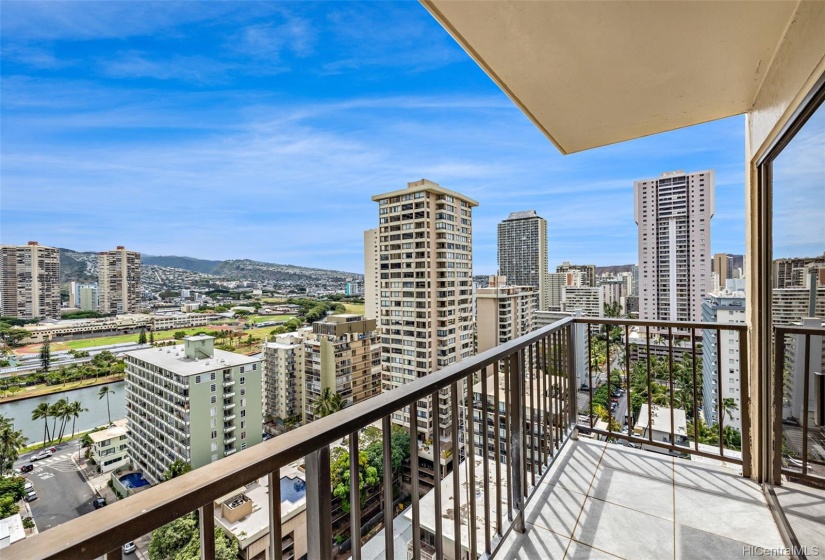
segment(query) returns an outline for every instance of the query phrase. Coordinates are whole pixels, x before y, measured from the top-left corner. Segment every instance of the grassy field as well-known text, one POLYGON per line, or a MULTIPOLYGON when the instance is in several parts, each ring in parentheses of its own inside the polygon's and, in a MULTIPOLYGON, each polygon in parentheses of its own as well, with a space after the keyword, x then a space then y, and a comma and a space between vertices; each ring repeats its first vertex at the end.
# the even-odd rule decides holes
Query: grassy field
POLYGON ((346 309, 346 313, 350 314, 354 314, 363 315, 365 311, 365 304, 353 304, 347 303, 343 305, 345 305, 346 309))
POLYGON ((265 315, 261 316, 257 315, 246 317, 246 321, 257 324, 258 323, 272 321, 286 321, 294 317, 291 315, 265 315))

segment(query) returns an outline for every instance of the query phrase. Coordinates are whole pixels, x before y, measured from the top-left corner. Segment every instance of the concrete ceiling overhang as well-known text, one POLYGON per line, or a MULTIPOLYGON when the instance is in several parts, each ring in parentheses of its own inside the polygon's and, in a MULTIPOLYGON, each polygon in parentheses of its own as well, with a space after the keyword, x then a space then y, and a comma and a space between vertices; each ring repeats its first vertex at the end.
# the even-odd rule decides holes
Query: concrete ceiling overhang
POLYGON ((429 11, 555 145, 567 154, 748 112, 780 42, 797 9, 798 1, 600 1, 420 0, 429 11))

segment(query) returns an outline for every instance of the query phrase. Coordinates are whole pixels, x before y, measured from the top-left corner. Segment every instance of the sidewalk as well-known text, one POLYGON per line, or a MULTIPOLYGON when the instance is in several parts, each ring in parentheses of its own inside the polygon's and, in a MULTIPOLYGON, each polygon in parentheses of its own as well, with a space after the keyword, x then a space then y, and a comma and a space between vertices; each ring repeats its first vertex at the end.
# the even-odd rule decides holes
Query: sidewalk
POLYGON ((80 448, 76 454, 72 457, 90 488, 98 495, 105 498, 108 504, 114 503, 117 499, 116 493, 107 485, 110 479, 110 472, 102 473, 97 473, 97 466, 92 464, 89 460, 85 458, 85 448, 80 448))

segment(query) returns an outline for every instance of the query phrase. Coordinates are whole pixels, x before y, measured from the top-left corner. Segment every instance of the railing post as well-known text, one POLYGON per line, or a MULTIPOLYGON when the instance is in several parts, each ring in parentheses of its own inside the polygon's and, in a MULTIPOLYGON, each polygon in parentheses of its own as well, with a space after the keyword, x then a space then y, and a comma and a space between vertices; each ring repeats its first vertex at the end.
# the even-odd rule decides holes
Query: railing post
POLYGON ((523 396, 522 382, 524 375, 521 351, 517 351, 510 356, 508 372, 509 377, 510 423, 510 437, 508 443, 508 453, 511 458, 511 472, 512 487, 509 492, 513 507, 516 512, 513 521, 513 527, 516 532, 525 533, 525 525, 523 512, 524 494, 524 481, 522 475, 522 440, 524 436, 524 424, 522 400, 523 396))
POLYGON ((305 456, 306 482, 307 551, 307 560, 326 560, 332 557, 331 514, 331 484, 329 455, 329 448, 327 444, 305 456))
POLYGON ((215 529, 214 506, 211 500, 208 504, 204 505, 199 508, 199 525, 201 558, 210 559, 215 558, 215 529))
POLYGON ((568 370, 568 403, 569 417, 568 419, 569 425, 573 426, 573 432, 575 436, 575 427, 578 421, 578 385, 577 368, 575 346, 577 343, 577 333, 578 325, 575 323, 571 323, 568 328, 567 360, 568 370))

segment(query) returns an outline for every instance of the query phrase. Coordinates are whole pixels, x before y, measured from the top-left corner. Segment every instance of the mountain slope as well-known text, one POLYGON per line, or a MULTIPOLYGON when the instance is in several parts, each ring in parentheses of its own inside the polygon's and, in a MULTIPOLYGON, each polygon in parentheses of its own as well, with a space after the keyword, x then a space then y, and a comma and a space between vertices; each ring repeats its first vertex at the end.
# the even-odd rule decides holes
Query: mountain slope
POLYGON ((156 265, 165 267, 182 269, 207 274, 214 274, 214 270, 222 264, 222 261, 206 260, 182 256, 159 256, 147 255, 141 254, 141 263, 148 265, 156 265))

